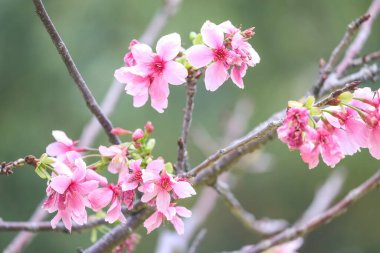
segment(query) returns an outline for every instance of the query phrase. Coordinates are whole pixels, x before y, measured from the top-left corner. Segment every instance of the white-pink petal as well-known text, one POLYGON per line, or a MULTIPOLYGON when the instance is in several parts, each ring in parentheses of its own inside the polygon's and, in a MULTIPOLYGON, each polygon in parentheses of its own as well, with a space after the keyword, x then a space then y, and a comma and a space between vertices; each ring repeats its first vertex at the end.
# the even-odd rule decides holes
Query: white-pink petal
POLYGON ((147 230, 148 235, 150 233, 154 230, 158 228, 161 224, 163 220, 163 215, 158 212, 154 212, 150 217, 146 219, 144 223, 144 226, 147 230))
POLYGON ((61 175, 53 177, 51 181, 49 186, 53 189, 60 194, 62 194, 65 192, 72 182, 72 181, 69 177, 61 175))
POLYGON ((164 214, 169 220, 171 218, 169 213, 170 199, 170 194, 166 191, 162 190, 160 191, 159 191, 157 195, 156 202, 157 210, 164 214))
POLYGON ((164 61, 168 61, 174 59, 178 54, 180 50, 181 46, 181 39, 179 34, 177 33, 171 33, 160 38, 157 43, 156 49, 157 53, 164 61))
POLYGON ((201 33, 203 41, 206 45, 212 48, 218 48, 222 46, 224 40, 224 36, 223 32, 221 28, 215 24, 209 21, 206 21, 203 25, 201 29, 201 33))
POLYGON ((73 145, 73 141, 69 138, 67 136, 65 132, 58 130, 51 131, 53 136, 57 141, 62 143, 68 146, 69 146, 73 145))
POLYGON ((138 65, 139 64, 150 63, 152 60, 154 55, 151 48, 148 45, 144 44, 140 43, 142 44, 137 44, 132 47, 131 51, 138 65))
POLYGON ((195 45, 191 47, 186 51, 187 59, 192 66, 196 68, 196 69, 201 68, 207 65, 212 61, 214 57, 213 53, 211 49, 204 45, 195 45))
POLYGON ((182 220, 177 216, 174 216, 170 221, 174 227, 176 231, 179 235, 182 235, 184 232, 184 224, 182 220))
POLYGON ((177 206, 176 208, 175 206, 176 212, 179 216, 186 217, 191 217, 192 213, 190 210, 186 208, 181 206, 177 206))
POLYGON ((186 78, 188 74, 188 72, 186 68, 181 64, 177 62, 173 61, 170 61, 165 64, 165 68, 163 72, 163 75, 164 79, 168 81, 168 83, 175 85, 180 85, 186 82, 186 78))
POLYGON ((191 187, 190 183, 183 181, 179 181, 181 182, 177 182, 172 185, 173 190, 178 197, 181 198, 187 198, 193 196, 191 195, 196 195, 196 193, 192 186, 191 187))
POLYGON ((227 70, 227 69, 223 64, 219 62, 216 62, 212 64, 206 69, 205 76, 205 83, 206 89, 210 91, 214 91, 220 87, 228 78, 229 76, 227 70))

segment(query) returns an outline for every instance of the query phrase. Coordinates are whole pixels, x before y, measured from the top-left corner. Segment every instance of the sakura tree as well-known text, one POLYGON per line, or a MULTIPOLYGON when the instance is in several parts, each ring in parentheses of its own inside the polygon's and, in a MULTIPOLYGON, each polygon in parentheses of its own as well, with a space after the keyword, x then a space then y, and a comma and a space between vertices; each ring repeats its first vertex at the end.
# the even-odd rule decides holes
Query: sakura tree
POLYGON ((238 87, 239 92, 244 93, 246 75, 260 65, 262 54, 255 46, 255 24, 237 25, 228 20, 219 23, 206 19, 198 31, 189 31, 188 39, 173 31, 155 40, 170 16, 174 15, 182 1, 167 0, 154 18, 143 38, 130 41, 121 66, 114 71, 115 82, 110 89, 102 106, 99 105, 77 67, 70 53, 41 0, 33 0, 36 11, 94 119, 87 125, 80 139, 66 134, 64 129, 52 129, 53 138, 43 154, 33 154, 13 161, 1 163, 0 174, 15 177, 22 172, 21 166, 32 166, 46 188, 46 195, 29 222, 0 220, 0 231, 23 231, 6 247, 5 252, 19 252, 34 238, 30 232, 54 231, 73 233, 91 229, 91 245, 86 248, 79 244, 79 252, 134 252, 142 237, 153 241, 152 231, 160 231, 156 252, 197 252, 199 245, 208 238, 203 224, 211 214, 218 196, 225 202, 227 208, 246 229, 263 238, 232 252, 298 252, 308 241, 307 235, 340 216, 353 204, 380 184, 380 171, 376 173, 354 188, 338 201, 334 202, 342 187, 344 176, 337 168, 316 193, 313 202, 293 224, 283 218, 258 218, 239 201, 231 191, 235 177, 229 173, 234 163, 251 153, 259 153, 261 148, 276 137, 288 146, 289 150, 299 152, 306 169, 316 169, 321 162, 334 169, 345 157, 354 156, 360 151, 367 149, 372 159, 380 160, 380 91, 374 87, 379 73, 378 60, 380 56, 378 51, 363 55, 361 51, 371 32, 372 25, 380 10, 380 0, 374 0, 366 13, 351 22, 343 36, 328 58, 320 61, 318 78, 302 98, 292 97, 284 108, 259 124, 244 136, 244 128, 248 128, 249 102, 240 101, 227 123, 233 125, 225 134, 223 147, 213 142, 204 130, 199 129, 193 140, 206 155, 205 159, 197 165, 192 164, 188 147, 198 87, 203 86, 210 102, 216 90, 238 87), (123 87, 127 96, 133 97, 129 110, 150 105, 160 117, 171 105, 171 89, 186 89, 186 98, 177 151, 176 160, 170 161, 159 152, 160 131, 148 117, 145 124, 133 130, 127 125, 114 126, 108 115, 114 108, 113 102, 122 89, 113 87, 123 87), (110 142, 95 146, 93 143, 100 129, 104 131, 110 142), (140 226, 145 229, 135 232, 140 226))

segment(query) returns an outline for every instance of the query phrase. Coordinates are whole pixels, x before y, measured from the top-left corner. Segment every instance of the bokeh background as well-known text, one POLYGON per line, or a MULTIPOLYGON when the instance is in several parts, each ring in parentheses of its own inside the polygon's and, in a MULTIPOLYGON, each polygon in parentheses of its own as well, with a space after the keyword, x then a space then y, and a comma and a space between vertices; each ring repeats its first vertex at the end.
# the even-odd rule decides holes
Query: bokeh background
MULTIPOLYGON (((177 15, 169 23, 161 35, 173 32, 181 33, 184 47, 190 46, 188 35, 190 31, 198 31, 206 19, 218 23, 227 20, 244 27, 256 26, 256 34, 252 43, 261 56, 262 62, 256 67, 248 71, 245 81, 246 87, 242 92, 230 81, 213 93, 206 92, 202 80, 199 84, 192 126, 205 128, 215 140, 222 139, 224 120, 241 97, 251 101, 254 113, 248 124, 252 128, 276 111, 285 107, 288 100, 300 97, 314 82, 318 74, 318 62, 321 57, 327 58, 342 36, 348 23, 366 11, 371 0, 320 1, 288 0, 277 1, 239 0, 185 0, 177 15)), ((0 161, 8 161, 30 154, 38 155, 44 152, 46 145, 52 141, 51 130, 58 129, 66 131, 71 138, 78 138, 84 125, 92 117, 36 14, 31 1, 15 0, 0 0, 0 161)), ((122 65, 122 59, 130 40, 139 37, 162 1, 148 0, 113 0, 109 1, 93 0, 66 0, 62 1, 45 1, 48 10, 79 68, 95 96, 100 101, 111 84, 114 70, 122 65)), ((289 152, 284 144, 276 140, 265 146, 264 152, 271 158, 266 173, 245 173, 238 181, 233 190, 243 205, 258 217, 283 218, 294 222, 312 200, 316 188, 323 183, 332 170, 322 165, 310 171, 300 158, 298 152, 289 152)), ((380 252, 380 192, 374 191, 350 209, 345 215, 308 236, 305 244, 300 251, 315 253, 326 252, 345 253, 380 252)), ((179 136, 186 90, 182 87, 172 87, 168 108, 164 114, 158 114, 149 106, 137 109, 132 107, 132 98, 124 94, 111 118, 115 126, 131 129, 141 127, 148 119, 155 123, 157 144, 155 155, 162 155, 169 161, 175 161, 177 152, 176 140, 179 136)), ((46 184, 27 166, 8 177, 0 177, 0 217, 5 220, 27 220, 43 197, 46 184)), ((204 225, 209 231, 200 246, 199 252, 212 252, 237 249, 242 245, 256 242, 260 238, 250 233, 228 212, 222 203, 218 202, 214 212, 204 225)), ((25 252, 74 252, 77 247, 86 247, 91 243, 88 232, 70 235, 52 232, 39 234, 25 252)), ((373 160, 365 150, 353 157, 348 157, 335 170, 346 167, 348 172, 342 195, 379 169, 379 161, 373 160)), ((363 52, 368 53, 378 49, 380 42, 380 20, 376 20, 372 34, 363 52)), ((154 252, 158 231, 145 238, 145 229, 139 229, 144 238, 136 252, 154 252)), ((191 164, 195 165, 206 157, 192 141, 189 148, 191 164)), ((0 250, 7 245, 16 233, 0 232, 0 250)), ((107 143, 106 136, 102 133, 96 143, 107 143)))

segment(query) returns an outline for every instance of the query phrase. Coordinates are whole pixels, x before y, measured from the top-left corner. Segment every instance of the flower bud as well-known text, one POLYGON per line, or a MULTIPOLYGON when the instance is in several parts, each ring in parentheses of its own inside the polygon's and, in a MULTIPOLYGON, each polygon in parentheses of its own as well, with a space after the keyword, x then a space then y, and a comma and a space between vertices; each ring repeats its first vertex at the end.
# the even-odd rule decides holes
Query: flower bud
POLYGON ((150 134, 154 131, 154 127, 152 123, 153 122, 148 121, 145 125, 144 128, 147 133, 150 134))
POLYGON ((130 135, 132 132, 128 130, 121 128, 113 128, 111 131, 112 134, 117 135, 130 135))
POLYGON ((132 138, 134 142, 144 137, 144 131, 141 129, 137 129, 133 132, 132 137, 132 138))

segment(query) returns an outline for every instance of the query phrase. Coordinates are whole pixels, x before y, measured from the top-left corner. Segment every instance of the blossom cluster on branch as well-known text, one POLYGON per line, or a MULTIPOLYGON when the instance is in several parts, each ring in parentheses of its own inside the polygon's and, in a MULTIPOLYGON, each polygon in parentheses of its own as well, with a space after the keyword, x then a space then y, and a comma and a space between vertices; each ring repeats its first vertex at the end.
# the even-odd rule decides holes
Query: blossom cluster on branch
POLYGON ((191 33, 190 36, 194 45, 187 50, 181 47, 181 39, 179 33, 174 33, 163 36, 158 40, 155 54, 149 46, 136 40, 132 40, 129 46, 129 52, 125 55, 124 60, 125 66, 116 70, 114 76, 121 83, 126 83, 126 93, 133 96, 133 104, 136 108, 145 105, 150 95, 151 101, 151 106, 161 114, 168 105, 169 88, 168 84, 179 85, 185 83, 188 76, 188 70, 192 68, 195 69, 206 68, 205 73, 205 85, 207 90, 214 91, 220 87, 230 76, 233 82, 240 88, 244 88, 243 78, 249 65, 251 68, 260 62, 260 57, 250 44, 247 42, 254 34, 253 27, 243 31, 233 25, 229 20, 217 25, 207 20, 202 27, 201 34, 191 33), (231 75, 227 72, 231 68, 231 75))
POLYGON ((87 208, 99 213, 104 208, 109 207, 104 217, 107 222, 112 223, 119 221, 123 223, 127 221, 122 211, 122 204, 129 210, 133 208, 135 200, 141 196, 141 201, 156 208, 156 212, 144 223, 149 233, 160 226, 163 220, 169 220, 180 235, 184 232, 184 225, 180 217, 190 217, 192 212, 182 206, 176 206, 176 200, 190 197, 197 193, 186 179, 177 177, 172 174, 173 170, 171 163, 166 163, 160 158, 154 159, 151 154, 156 140, 149 138, 154 128, 152 123, 148 122, 143 129, 138 129, 133 132, 118 128, 112 132, 119 135, 131 135, 131 141, 109 147, 101 146, 97 149, 85 148, 78 148, 72 140, 62 131, 53 131, 53 135, 56 141, 47 146, 45 155, 40 159, 35 171, 41 176, 48 179, 47 199, 42 207, 51 213, 57 212, 51 223, 54 229, 61 219, 67 229, 71 231, 72 221, 80 225, 87 223, 87 208), (117 182, 111 182, 102 174, 106 172, 117 175, 117 182), (94 160, 87 166, 85 160, 94 160), (53 170, 51 174, 47 173, 47 169, 53 170))
POLYGON ((373 92, 369 87, 356 89, 353 93, 348 91, 344 92, 337 97, 328 102, 327 106, 321 107, 314 106, 314 97, 309 97, 304 104, 298 102, 290 101, 285 120, 282 126, 278 128, 277 132, 280 140, 288 145, 290 150, 298 149, 304 162, 309 163, 309 168, 313 168, 317 166, 319 162, 319 153, 327 166, 334 167, 342 159, 347 155, 353 155, 362 148, 367 148, 372 156, 377 159, 380 159, 380 101, 379 90, 373 92))

